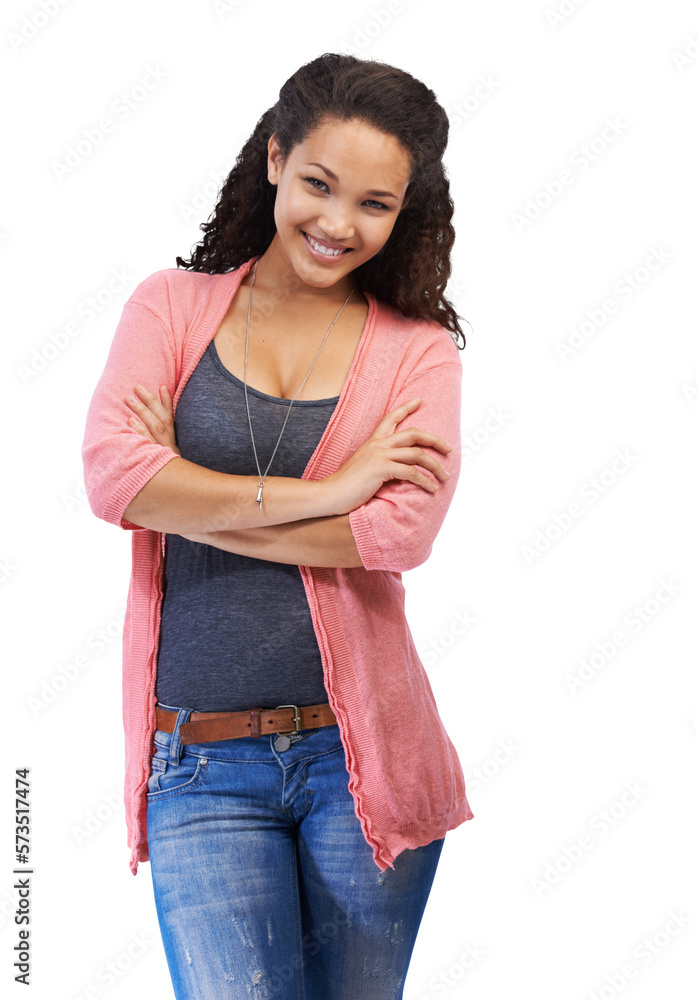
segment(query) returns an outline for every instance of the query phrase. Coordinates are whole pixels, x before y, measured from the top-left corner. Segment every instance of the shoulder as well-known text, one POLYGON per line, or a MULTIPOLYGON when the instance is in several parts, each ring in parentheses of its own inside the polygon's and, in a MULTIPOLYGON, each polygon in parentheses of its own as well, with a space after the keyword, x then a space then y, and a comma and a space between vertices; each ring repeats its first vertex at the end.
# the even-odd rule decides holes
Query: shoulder
POLYGON ((229 295, 229 289, 238 276, 233 272, 213 274, 188 270, 181 268, 166 268, 154 272, 142 280, 135 288, 126 304, 144 307, 157 317, 174 336, 176 340, 185 340, 188 332, 211 307, 229 295))
POLYGON ((448 365, 454 365, 462 371, 461 353, 450 331, 435 320, 420 318, 408 317, 395 307, 376 299, 376 328, 375 349, 384 351, 399 366, 401 378, 413 378, 430 368, 448 365))
POLYGON ((165 268, 152 273, 140 282, 127 301, 143 305, 158 313, 162 312, 171 315, 173 311, 209 298, 211 293, 222 282, 230 280, 230 274, 211 274, 178 268, 165 268))

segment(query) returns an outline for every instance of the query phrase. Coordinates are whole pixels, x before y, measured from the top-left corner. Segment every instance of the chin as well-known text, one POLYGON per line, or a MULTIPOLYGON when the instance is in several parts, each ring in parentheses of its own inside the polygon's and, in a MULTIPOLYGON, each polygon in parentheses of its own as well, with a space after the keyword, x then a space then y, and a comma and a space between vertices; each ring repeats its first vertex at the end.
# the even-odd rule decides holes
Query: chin
POLYGON ((335 283, 348 275, 358 266, 351 261, 350 265, 346 263, 325 268, 322 264, 311 259, 307 259, 301 252, 293 262, 296 272, 302 275, 307 284, 323 287, 335 283))

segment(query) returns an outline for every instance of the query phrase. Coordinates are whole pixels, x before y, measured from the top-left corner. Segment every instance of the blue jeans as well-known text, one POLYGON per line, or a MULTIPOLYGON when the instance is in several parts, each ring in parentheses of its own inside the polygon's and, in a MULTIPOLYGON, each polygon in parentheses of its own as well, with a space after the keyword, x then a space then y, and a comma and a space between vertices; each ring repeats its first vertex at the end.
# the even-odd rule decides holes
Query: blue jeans
POLYGON ((147 835, 155 900, 162 940, 177 1000, 222 1000, 226 998, 275 998, 279 1000, 375 1000, 402 997, 405 977, 445 838, 399 854, 384 873, 377 867, 355 811, 338 724, 297 732, 285 750, 276 748, 277 734, 181 745, 178 727, 189 718, 192 708, 175 708, 179 717, 173 734, 157 729, 147 796, 147 835))

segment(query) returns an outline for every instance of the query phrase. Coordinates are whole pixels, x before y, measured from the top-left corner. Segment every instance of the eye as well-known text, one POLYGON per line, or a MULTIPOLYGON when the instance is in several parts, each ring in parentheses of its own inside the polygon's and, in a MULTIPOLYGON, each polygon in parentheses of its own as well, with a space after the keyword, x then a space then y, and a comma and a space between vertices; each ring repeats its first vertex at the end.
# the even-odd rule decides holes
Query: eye
POLYGON ((305 177, 304 180, 308 182, 313 186, 317 184, 322 185, 326 188, 327 187, 326 183, 314 177, 305 177))
MULTIPOLYGON (((309 176, 302 179, 307 182, 317 190, 329 189, 326 183, 318 178, 309 176)), ((380 210, 388 211, 390 207, 371 199, 367 199, 365 203, 370 207, 380 210)))

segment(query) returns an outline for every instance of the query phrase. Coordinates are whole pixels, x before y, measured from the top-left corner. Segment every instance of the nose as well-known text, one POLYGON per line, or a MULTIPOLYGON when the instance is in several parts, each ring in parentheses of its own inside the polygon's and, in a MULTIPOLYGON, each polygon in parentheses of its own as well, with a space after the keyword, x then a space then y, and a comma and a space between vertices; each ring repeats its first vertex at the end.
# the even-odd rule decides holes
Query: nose
POLYGON ((355 229, 347 213, 343 213, 335 210, 331 215, 327 214, 318 216, 318 225, 322 233, 328 240, 337 242, 349 240, 354 237, 355 229))

